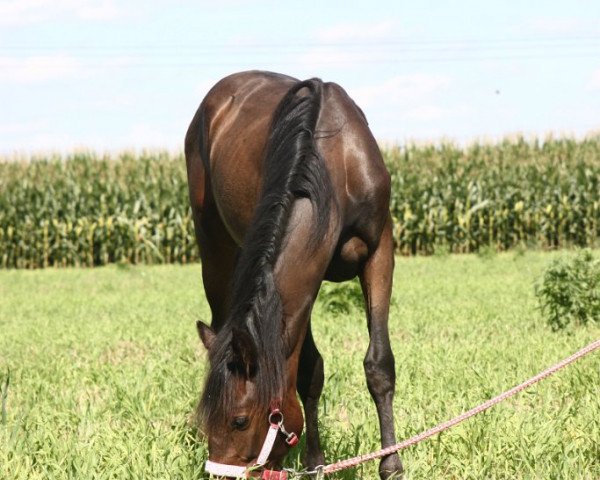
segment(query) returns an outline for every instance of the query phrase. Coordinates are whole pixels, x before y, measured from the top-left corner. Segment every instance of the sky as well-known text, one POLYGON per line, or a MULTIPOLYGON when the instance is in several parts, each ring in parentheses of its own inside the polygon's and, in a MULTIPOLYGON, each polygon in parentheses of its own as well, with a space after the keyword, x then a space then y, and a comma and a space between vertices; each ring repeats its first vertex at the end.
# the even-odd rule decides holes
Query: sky
POLYGON ((340 84, 364 110, 376 139, 388 143, 450 140, 461 143, 477 140, 495 140, 520 133, 526 136, 571 135, 581 137, 600 130, 600 1, 565 0, 346 1, 147 0, 0 0, 0 155, 85 149, 107 152, 160 148, 181 151, 187 126, 206 92, 222 77, 238 71, 256 69, 276 71, 302 79, 317 77, 340 84))

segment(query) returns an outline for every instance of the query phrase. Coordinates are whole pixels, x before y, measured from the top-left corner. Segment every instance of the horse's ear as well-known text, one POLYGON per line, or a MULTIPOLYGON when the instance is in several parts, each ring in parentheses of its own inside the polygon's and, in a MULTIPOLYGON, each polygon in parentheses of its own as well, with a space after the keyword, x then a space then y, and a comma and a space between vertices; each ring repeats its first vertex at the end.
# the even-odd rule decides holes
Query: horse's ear
POLYGON ((232 337, 231 344, 232 358, 230 364, 233 370, 244 375, 246 378, 250 378, 256 373, 257 357, 258 357, 255 342, 249 333, 245 329, 234 328, 232 331, 232 337))
POLYGON ((202 342, 206 349, 210 350, 214 342, 216 335, 214 331, 207 325, 201 321, 197 321, 196 324, 199 335, 202 342))

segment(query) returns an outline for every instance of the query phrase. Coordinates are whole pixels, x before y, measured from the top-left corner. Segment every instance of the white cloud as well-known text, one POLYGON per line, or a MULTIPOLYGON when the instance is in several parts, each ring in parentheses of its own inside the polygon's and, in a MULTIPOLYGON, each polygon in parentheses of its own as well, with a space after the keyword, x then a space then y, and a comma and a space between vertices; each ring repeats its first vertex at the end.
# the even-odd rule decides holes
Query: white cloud
POLYGON ((435 105, 422 105, 407 111, 404 115, 406 119, 410 119, 423 122, 428 122, 441 119, 449 112, 447 110, 435 105))
POLYGON ((442 107, 438 105, 423 104, 407 110, 403 115, 403 118, 408 121, 422 122, 426 124, 431 124, 432 122, 445 121, 455 121, 459 119, 472 118, 476 117, 476 109, 465 104, 457 104, 447 107, 442 107))
POLYGON ((592 75, 587 84, 588 91, 589 90, 600 90, 600 68, 597 68, 592 74, 592 75))
POLYGON ((335 47, 316 47, 301 55, 295 64, 300 66, 315 67, 317 66, 321 68, 331 66, 342 68, 347 67, 363 67, 371 62, 383 62, 390 59, 390 53, 383 51, 347 50, 335 47))
POLYGON ((79 60, 71 56, 63 54, 57 54, 53 55, 28 57, 0 57, 0 82, 33 83, 40 83, 52 80, 76 77, 83 75, 83 66, 79 60))
POLYGON ((23 57, 9 56, 0 56, 0 83, 18 83, 37 84, 55 80, 78 79, 86 78, 97 72, 106 72, 110 69, 117 69, 130 65, 137 60, 133 57, 125 57, 121 56, 104 59, 86 58, 63 53, 23 57))
POLYGON ((35 134, 31 136, 30 140, 27 144, 27 148, 33 151, 68 151, 77 148, 83 148, 84 143, 75 139, 71 134, 58 131, 47 130, 35 134))
POLYGON ((112 91, 104 92, 97 92, 90 100, 90 108, 97 109, 104 112, 108 111, 110 112, 121 111, 133 108, 139 100, 135 94, 131 93, 125 93, 112 91))
POLYGON ((7 135, 23 133, 27 133, 34 129, 39 128, 42 124, 41 122, 38 121, 30 123, 25 122, 17 123, 0 123, 0 135, 7 135))
POLYGON ((318 30, 315 35, 316 39, 322 42, 363 41, 368 40, 380 40, 389 37, 395 33, 398 28, 394 21, 389 20, 384 21, 367 23, 342 23, 318 30))
POLYGON ((132 146, 135 148, 178 148, 183 146, 183 135, 181 131, 168 131, 157 125, 152 125, 145 123, 138 123, 132 127, 124 140, 123 145, 132 146))
POLYGON ((575 17, 556 17, 540 16, 529 20, 524 26, 525 30, 520 28, 521 31, 532 31, 536 33, 547 34, 587 34, 600 32, 600 21, 591 18, 575 17))
POLYGON ((453 133, 448 127, 472 115, 470 107, 451 100, 448 91, 453 82, 450 76, 442 74, 415 73, 395 76, 374 84, 347 88, 349 94, 365 112, 372 130, 377 139, 391 141, 403 138, 431 138, 453 133))
POLYGON ((72 2, 73 6, 76 6, 74 13, 83 20, 100 21, 112 20, 125 14, 124 10, 117 6, 115 2, 111 0, 95 0, 97 1, 79 2, 72 2))
POLYGON ((0 125, 0 156, 7 156, 23 154, 68 151, 85 144, 93 147, 93 144, 75 140, 73 136, 61 130, 50 121, 46 119, 37 121, 8 124, 9 123, 0 125))
POLYGON ((125 10, 113 0, 5 0, 0 3, 0 25, 7 26, 19 26, 70 17, 82 20, 95 21, 106 21, 125 15, 125 10))
POLYGON ((356 67, 371 63, 382 63, 393 61, 395 56, 394 52, 389 49, 381 48, 381 41, 398 37, 399 26, 392 19, 378 22, 363 22, 341 23, 317 30, 312 36, 316 41, 316 46, 307 50, 299 56, 298 61, 294 62, 296 66, 314 68, 332 67, 341 68, 356 67))
POLYGON ((442 75, 416 74, 409 74, 405 75, 398 75, 378 84, 355 88, 349 88, 348 90, 353 99, 361 106, 368 108, 377 105, 385 105, 388 107, 397 107, 416 102, 422 101, 431 102, 433 96, 447 88, 451 82, 450 76, 442 75))
POLYGON ((129 129, 118 130, 114 132, 108 132, 104 129, 91 131, 85 127, 79 132, 72 131, 63 126, 54 124, 52 120, 45 119, 37 122, 12 124, 0 124, 0 157, 35 152, 41 153, 56 152, 72 152, 73 150, 120 151, 128 149, 168 149, 179 152, 183 147, 183 128, 174 128, 144 123, 135 124, 129 129))

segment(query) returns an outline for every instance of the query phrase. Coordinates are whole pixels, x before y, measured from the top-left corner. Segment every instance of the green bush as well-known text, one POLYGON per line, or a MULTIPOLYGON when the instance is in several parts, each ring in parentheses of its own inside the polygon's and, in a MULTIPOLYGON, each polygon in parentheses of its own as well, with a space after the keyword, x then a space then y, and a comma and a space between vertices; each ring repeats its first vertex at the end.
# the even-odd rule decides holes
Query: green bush
POLYGON ((324 282, 320 289, 318 299, 323 306, 324 310, 334 315, 351 313, 356 309, 364 308, 364 299, 359 282, 356 279, 350 282, 338 283, 328 282, 324 282))
POLYGON ((585 250, 578 253, 575 257, 556 259, 546 270, 541 280, 536 287, 536 294, 542 311, 553 330, 563 329, 572 322, 578 325, 584 325, 590 321, 600 322, 600 259, 595 259, 591 251, 585 250))

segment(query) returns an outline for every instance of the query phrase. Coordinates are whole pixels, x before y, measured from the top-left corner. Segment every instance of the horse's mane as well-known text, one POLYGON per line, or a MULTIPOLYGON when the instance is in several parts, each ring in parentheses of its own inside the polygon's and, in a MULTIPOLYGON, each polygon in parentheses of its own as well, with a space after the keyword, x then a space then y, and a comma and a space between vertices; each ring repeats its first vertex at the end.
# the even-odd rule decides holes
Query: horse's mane
POLYGON ((256 356, 256 367, 252 373, 258 396, 256 408, 266 410, 271 402, 282 397, 286 381, 285 365, 288 349, 284 342, 282 301, 275 285, 273 270, 284 238, 295 198, 309 198, 313 205, 314 223, 308 242, 317 242, 323 238, 329 223, 329 204, 332 192, 328 175, 315 143, 314 134, 321 107, 323 82, 316 78, 293 85, 274 111, 264 162, 262 193, 235 267, 229 317, 218 333, 209 353, 211 366, 199 407, 199 412, 208 430, 215 419, 230 411, 234 401, 233 383, 230 377, 236 373, 231 364, 232 337, 243 334, 246 341, 250 340, 256 356))

